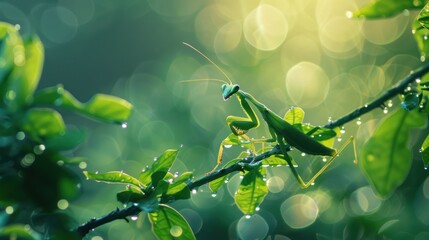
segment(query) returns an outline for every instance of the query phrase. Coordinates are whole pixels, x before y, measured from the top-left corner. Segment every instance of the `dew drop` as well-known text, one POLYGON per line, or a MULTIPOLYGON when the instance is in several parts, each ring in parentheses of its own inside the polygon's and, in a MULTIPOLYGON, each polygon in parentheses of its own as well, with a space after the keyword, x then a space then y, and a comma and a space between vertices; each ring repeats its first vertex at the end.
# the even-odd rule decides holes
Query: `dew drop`
POLYGON ((226 148, 231 148, 233 146, 229 144, 227 144, 223 146, 226 148))
POLYGON ((155 157, 154 156, 153 161, 157 161, 157 157, 155 157))
POLYGON ((362 123, 361 118, 358 118, 357 123, 356 121, 357 125, 361 125, 362 123))
POLYGON ((173 176, 175 177, 173 178, 177 178, 179 175, 178 171, 177 173, 176 171, 173 176))
POLYGON ((332 123, 333 122, 332 117, 329 117, 328 119, 328 123, 332 123))
POLYGON ((192 194, 197 194, 197 190, 195 189, 193 189, 192 192, 192 194))
POLYGON ((323 162, 326 162, 327 160, 326 156, 325 158, 324 156, 322 159, 323 162))
POLYGON ((340 131, 341 134, 345 134, 346 130, 345 132, 345 128, 343 125, 340 131))
POLYGON ((129 218, 133 221, 134 221, 138 220, 138 216, 132 216, 129 218))
POLYGON ((176 238, 181 236, 183 232, 183 230, 180 226, 176 225, 175 225, 171 227, 170 230, 170 234, 174 237, 176 238))
POLYGON ((127 122, 123 122, 121 125, 122 128, 127 128, 127 122))
POLYGON ((180 148, 183 148, 185 146, 182 144, 181 143, 180 148))
POLYGON ((15 24, 14 26, 16 31, 19 31, 21 28, 22 27, 18 24, 15 24))
POLYGON ((416 32, 416 30, 414 29, 412 29, 411 33, 414 35, 416 32))
POLYGON ((240 179, 243 179, 244 177, 244 175, 240 175, 240 179))
POLYGON ((345 15, 346 15, 347 18, 351 19, 353 16, 353 12, 351 11, 346 11, 345 15))
POLYGON ((339 136, 337 139, 338 142, 341 142, 342 140, 341 136, 340 138, 339 136))
POLYGON ((423 62, 425 62, 426 59, 424 54, 423 53, 420 57, 420 61, 423 62))
POLYGON ((58 162, 57 160, 57 165, 62 166, 64 165, 64 161, 60 160, 58 162))
POLYGON ((95 174, 98 174, 100 172, 96 171, 95 174))
POLYGON ((247 219, 250 219, 251 217, 251 215, 245 215, 246 220, 247 219))
POLYGON ((383 112, 385 114, 389 113, 388 112, 388 108, 386 107, 384 107, 383 112))
POLYGON ((305 157, 303 156, 307 155, 305 153, 301 153, 301 156, 305 157))
POLYGON ((313 182, 310 184, 313 186, 316 184, 313 182))
POLYGON ((391 100, 389 100, 387 104, 387 105, 389 108, 393 107, 393 101, 391 100))
POLYGON ((216 193, 212 193, 211 195, 212 197, 216 197, 218 195, 216 193))
POLYGON ((415 83, 420 83, 421 81, 420 77, 419 79, 418 77, 415 81, 417 82, 415 83))
POLYGON ((363 106, 366 108, 369 106, 366 104, 363 106))
POLYGON ((259 206, 255 208, 255 211, 260 211, 260 207, 259 206))
POLYGON ((168 181, 170 184, 173 183, 173 179, 171 178, 172 179, 168 179, 168 181))

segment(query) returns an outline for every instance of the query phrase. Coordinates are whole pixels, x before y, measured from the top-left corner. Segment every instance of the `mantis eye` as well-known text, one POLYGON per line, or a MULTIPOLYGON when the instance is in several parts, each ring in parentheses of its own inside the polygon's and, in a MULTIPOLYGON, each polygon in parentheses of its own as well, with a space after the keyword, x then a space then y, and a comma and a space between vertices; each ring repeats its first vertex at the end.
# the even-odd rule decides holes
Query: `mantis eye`
POLYGON ((226 100, 234 94, 239 91, 239 85, 237 84, 231 85, 223 84, 222 87, 222 93, 224 100, 226 100))

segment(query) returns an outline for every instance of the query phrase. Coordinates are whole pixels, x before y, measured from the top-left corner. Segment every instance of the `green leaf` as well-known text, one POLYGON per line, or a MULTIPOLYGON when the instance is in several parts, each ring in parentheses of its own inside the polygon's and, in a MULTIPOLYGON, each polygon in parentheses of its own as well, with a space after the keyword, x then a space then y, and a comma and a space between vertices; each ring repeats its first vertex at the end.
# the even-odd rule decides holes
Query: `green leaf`
POLYGON ((47 149, 53 150, 60 151, 70 150, 75 148, 84 140, 86 136, 85 132, 79 129, 71 129, 67 128, 65 132, 59 135, 54 136, 47 139, 44 144, 45 145, 47 149))
POLYGON ((405 10, 421 9, 427 1, 425 0, 375 0, 366 5, 353 13, 353 17, 364 17, 369 19, 386 18, 391 17, 397 14, 401 13, 405 10))
POLYGON ((137 179, 121 171, 112 171, 104 173, 91 173, 87 171, 83 171, 84 174, 88 180, 93 180, 101 182, 111 183, 130 184, 131 184, 137 187, 144 187, 144 185, 137 179))
POLYGON ((256 210, 257 207, 261 204, 265 197, 268 193, 268 188, 265 181, 261 171, 265 171, 265 168, 258 168, 260 169, 255 169, 246 173, 243 178, 236 195, 235 196, 235 202, 240 210, 245 214, 253 214, 256 210))
POLYGON ((33 240, 40 239, 42 238, 27 225, 17 224, 11 224, 13 225, 8 225, 1 228, 0 231, 0 236, 9 236, 8 240, 9 239, 29 239, 33 240))
POLYGON ((46 104, 71 109, 79 112, 90 117, 109 122, 119 123, 123 123, 127 121, 132 111, 132 105, 128 101, 114 96, 103 94, 98 94, 92 97, 88 102, 84 104, 77 100, 71 93, 64 89, 62 85, 57 85, 57 86, 44 89, 38 91, 33 100, 34 104, 46 104))
POLYGON ((422 159, 425 167, 426 169, 429 165, 429 134, 425 139, 420 149, 420 153, 422 154, 422 159))
POLYGON ((35 140, 40 140, 40 138, 47 138, 57 136, 63 134, 65 131, 65 125, 61 116, 58 112, 52 109, 44 108, 32 108, 27 111, 22 121, 21 125, 22 129, 28 133, 35 140))
POLYGON ((429 30, 427 25, 419 21, 419 14, 415 19, 412 24, 412 31, 415 40, 419 49, 421 57, 420 58, 421 61, 425 61, 427 56, 429 53, 429 46, 428 42, 429 34, 429 30))
POLYGON ((286 113, 284 117, 284 120, 290 124, 292 125, 297 124, 302 124, 304 119, 305 113, 303 109, 298 107, 291 107, 286 113))
POLYGON ((271 155, 270 157, 266 158, 262 161, 262 165, 265 166, 275 166, 284 165, 288 165, 288 164, 284 158, 282 156, 278 155, 271 155))
POLYGON ((141 201, 145 198, 145 194, 142 192, 140 188, 134 186, 130 186, 125 190, 118 193, 117 194, 117 200, 122 203, 124 204, 131 203, 137 203, 141 201))
POLYGON ((104 94, 96 94, 87 102, 82 110, 85 113, 91 116, 99 119, 116 123, 122 123, 126 121, 129 117, 132 109, 132 105, 127 101, 118 97, 113 96, 104 94))
POLYGON ((186 199, 190 197, 190 192, 188 187, 187 186, 186 181, 190 180, 193 176, 193 172, 185 172, 177 178, 170 184, 166 193, 167 195, 171 195, 177 199, 177 197, 180 197, 180 199, 186 199))
POLYGON ((365 144, 360 155, 359 162, 362 170, 376 193, 382 198, 386 198, 390 196, 400 184, 404 181, 407 176, 411 166, 412 156, 411 152, 407 145, 409 141, 409 133, 412 128, 420 128, 425 126, 426 122, 426 114, 422 114, 417 111, 408 112, 402 109, 399 109, 392 114, 384 119, 370 139, 365 144))
POLYGON ((196 239, 188 223, 180 213, 174 209, 166 205, 160 204, 158 209, 154 212, 148 214, 150 222, 151 222, 153 231, 160 240, 191 240, 196 239))
MULTIPOLYGON (((209 187, 212 192, 217 192, 220 187, 226 183, 224 182, 228 179, 228 175, 227 175, 220 177, 214 180, 209 183, 209 187)), ((243 159, 241 158, 238 158, 234 159, 225 164, 224 168, 228 167, 234 164, 235 164, 241 160, 243 159)))
POLYGON ((6 89, 6 95, 5 102, 9 108, 16 109, 20 108, 27 103, 32 98, 39 81, 43 66, 44 56, 44 50, 43 45, 38 37, 34 36, 27 39, 24 44, 25 52, 25 60, 23 64, 18 66, 15 66, 11 73, 9 77, 8 82, 6 89))
MULTIPOLYGON (((7 87, 10 74, 16 66, 22 66, 25 62, 25 50, 23 42, 18 32, 14 26, 10 24, 6 23, 0 22, 0 97, 1 101, 6 100, 5 97, 7 93, 8 87, 7 87)), ((10 95, 7 97, 11 97, 10 95)))
POLYGON ((155 196, 157 195, 155 194, 153 194, 137 202, 140 209, 145 212, 152 213, 156 211, 159 207, 159 198, 155 196))
POLYGON ((173 150, 169 149, 171 150, 167 150, 160 156, 154 161, 150 168, 146 170, 139 175, 139 179, 143 185, 149 185, 152 181, 152 185, 156 185, 156 183, 163 179, 174 162, 178 153, 178 150, 173 150), (153 177, 151 176, 155 174, 157 174, 153 177))

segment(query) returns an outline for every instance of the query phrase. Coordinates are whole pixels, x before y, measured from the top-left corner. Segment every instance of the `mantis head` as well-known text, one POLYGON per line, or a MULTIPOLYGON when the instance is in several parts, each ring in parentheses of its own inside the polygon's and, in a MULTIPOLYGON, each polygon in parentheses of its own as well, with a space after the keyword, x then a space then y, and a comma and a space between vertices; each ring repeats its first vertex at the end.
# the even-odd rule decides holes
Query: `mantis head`
POLYGON ((237 84, 223 84, 221 88, 222 88, 222 95, 225 101, 226 100, 228 99, 237 92, 239 91, 239 85, 237 84))

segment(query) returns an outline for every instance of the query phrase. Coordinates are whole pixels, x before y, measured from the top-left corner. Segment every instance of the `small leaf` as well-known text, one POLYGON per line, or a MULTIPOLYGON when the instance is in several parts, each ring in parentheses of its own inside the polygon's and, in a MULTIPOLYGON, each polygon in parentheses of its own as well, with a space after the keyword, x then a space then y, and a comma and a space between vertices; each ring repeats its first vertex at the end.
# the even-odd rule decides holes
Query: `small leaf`
POLYGON ((278 155, 271 155, 270 157, 266 158, 262 161, 262 165, 265 166, 275 166, 284 165, 288 165, 288 164, 284 158, 282 156, 278 155))
POLYGON ((364 17, 370 19, 384 18, 391 17, 397 14, 401 13, 405 10, 420 9, 424 6, 425 2, 426 1, 416 0, 375 0, 366 5, 353 13, 353 17, 364 17))
MULTIPOLYGON (((420 22, 419 19, 420 15, 414 19, 414 20, 412 24, 412 31, 415 40, 419 49, 421 57, 420 58, 421 61, 425 61, 427 56, 429 53, 429 43, 428 45, 429 32, 428 25, 425 23, 420 22)), ((423 12, 419 13, 422 14, 422 13, 423 12)))
POLYGON ((91 173, 87 171, 83 171, 84 175, 90 180, 94 180, 96 181, 110 183, 131 184, 137 187, 143 187, 143 184, 137 179, 127 174, 120 171, 112 171, 104 173, 91 173))
POLYGON ((146 197, 143 199, 137 202, 140 209, 145 212, 150 213, 156 212, 159 207, 159 198, 155 196, 157 194, 153 194, 148 197, 146 197))
POLYGON ((140 190, 137 190, 136 187, 131 187, 128 189, 117 193, 117 200, 122 203, 124 204, 133 203, 137 203, 143 200, 145 197, 144 193, 140 190))
POLYGON ((6 92, 7 92, 5 102, 10 108, 15 109, 22 107, 25 104, 32 98, 39 81, 43 66, 44 56, 44 49, 42 44, 39 38, 34 36, 25 41, 24 45, 25 51, 25 59, 23 64, 19 66, 15 66, 10 75, 8 81, 6 92))
POLYGON ((84 140, 86 136, 85 132, 79 129, 66 129, 64 133, 62 134, 51 137, 45 141, 45 145, 47 149, 61 151, 70 150, 75 148, 84 140))
POLYGON ((157 182, 164 178, 170 168, 173 164, 175 160, 178 153, 178 150, 173 150, 169 149, 171 150, 167 150, 160 156, 154 161, 150 168, 143 172, 139 175, 139 180, 145 185, 149 185, 149 183, 153 183, 151 184, 155 186, 157 182), (153 179, 152 178, 152 174, 156 173, 155 179, 153 179))
POLYGON ((188 187, 187 186, 186 181, 190 180, 193 176, 193 172, 184 172, 183 174, 178 177, 170 184, 169 185, 166 194, 171 196, 175 198, 176 199, 186 199, 190 197, 190 191, 188 187))
POLYGON ((261 173, 261 170, 265 172, 265 168, 259 168, 246 173, 243 178, 236 195, 235 196, 235 201, 239 209, 245 214, 253 214, 256 210, 257 207, 261 204, 265 197, 268 193, 268 188, 261 173))
POLYGON ((422 153, 422 159, 425 167, 426 169, 429 165, 429 134, 425 139, 420 149, 421 155, 422 153))
MULTIPOLYGON (((219 188, 223 185, 224 185, 225 181, 228 179, 228 175, 227 175, 217 178, 209 183, 209 187, 212 192, 217 192, 219 188)), ((234 159, 225 164, 224 168, 231 166, 231 165, 235 164, 241 160, 242 160, 241 158, 238 158, 234 159)))
POLYGON ((28 225, 17 224, 13 224, 11 225, 3 226, 0 230, 0 236, 7 236, 11 237, 7 239, 30 239, 32 240, 41 239, 41 236, 32 230, 28 225))
POLYGON ((304 119, 305 113, 303 109, 298 107, 291 107, 286 113, 284 117, 284 120, 290 124, 292 125, 297 124, 302 124, 304 119))
POLYGON ((91 100, 87 102, 82 110, 84 112, 91 116, 98 118, 102 120, 108 121, 116 123, 122 123, 126 121, 129 117, 132 109, 132 105, 127 101, 123 99, 114 96, 103 94, 96 94, 91 100))
POLYGON ((52 109, 44 108, 32 108, 27 111, 22 121, 21 126, 22 124, 22 129, 30 134, 32 138, 36 140, 40 140, 40 138, 57 136, 63 134, 65 131, 65 125, 61 116, 58 112, 52 109))
POLYGON ((150 222, 151 222, 153 231, 160 240, 173 240, 171 239, 180 240, 191 240, 196 239, 189 225, 183 216, 179 212, 172 208, 166 205, 160 204, 158 209, 152 213, 148 214, 150 222))
POLYGON ((88 102, 84 104, 77 100, 71 93, 64 89, 62 85, 59 85, 43 89, 37 92, 34 97, 33 104, 46 104, 48 105, 66 108, 76 111, 90 117, 109 122, 122 123, 127 121, 132 111, 132 106, 128 101, 114 96, 103 94, 98 94, 91 98, 88 102))
POLYGON ((374 134, 365 144, 361 153, 359 162, 362 170, 372 186, 375 192, 382 198, 386 198, 390 196, 400 184, 404 181, 407 176, 411 166, 412 156, 411 152, 407 145, 409 141, 409 133, 411 128, 420 128, 426 125, 426 114, 422 114, 417 111, 409 112, 399 109, 384 120, 377 128, 374 134))

